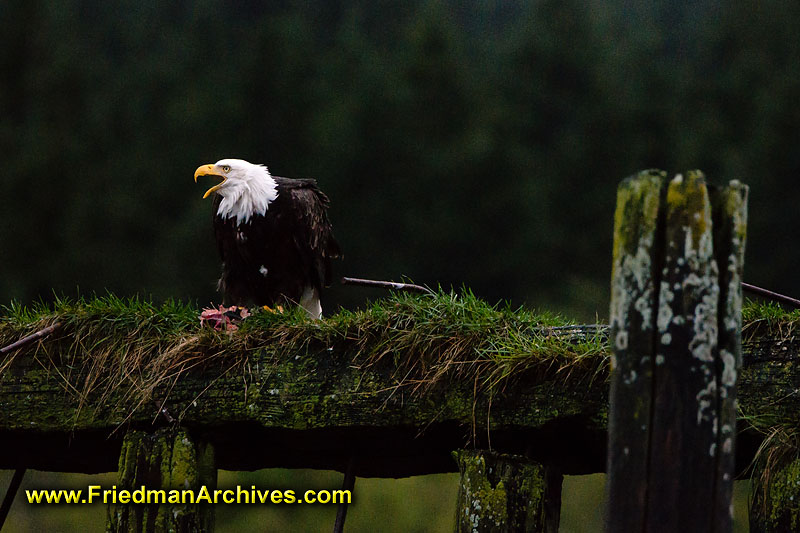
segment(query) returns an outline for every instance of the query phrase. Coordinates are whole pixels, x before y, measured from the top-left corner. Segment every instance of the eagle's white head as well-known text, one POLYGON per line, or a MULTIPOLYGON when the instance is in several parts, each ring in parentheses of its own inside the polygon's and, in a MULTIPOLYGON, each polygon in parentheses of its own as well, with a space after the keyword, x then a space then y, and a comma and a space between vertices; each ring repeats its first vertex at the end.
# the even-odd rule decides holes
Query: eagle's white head
POLYGON ((221 218, 236 218, 238 224, 246 223, 254 215, 264 215, 270 203, 278 197, 277 185, 266 166, 253 164, 241 159, 223 159, 214 164, 201 165, 195 172, 194 177, 196 183, 199 176, 211 175, 220 178, 221 182, 207 190, 203 198, 207 198, 213 193, 219 194, 222 198, 217 213, 221 218))

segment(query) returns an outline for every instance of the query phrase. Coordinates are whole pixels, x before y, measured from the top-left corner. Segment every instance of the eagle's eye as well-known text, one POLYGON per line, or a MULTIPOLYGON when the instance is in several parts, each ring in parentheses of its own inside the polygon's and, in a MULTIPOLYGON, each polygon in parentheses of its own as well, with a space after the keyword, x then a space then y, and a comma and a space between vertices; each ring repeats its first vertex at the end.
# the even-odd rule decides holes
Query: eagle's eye
POLYGON ((226 173, 228 173, 231 169, 232 168, 228 165, 224 165, 223 167, 222 165, 222 170, 226 173))

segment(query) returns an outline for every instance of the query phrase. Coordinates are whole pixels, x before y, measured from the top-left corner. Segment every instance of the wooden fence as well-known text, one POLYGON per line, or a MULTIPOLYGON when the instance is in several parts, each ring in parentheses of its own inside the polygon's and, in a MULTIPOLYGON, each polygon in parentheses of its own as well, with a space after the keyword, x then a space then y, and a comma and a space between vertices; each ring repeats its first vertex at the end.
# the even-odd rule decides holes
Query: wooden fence
POLYGON ((698 171, 676 176, 667 183, 662 172, 645 172, 624 182, 619 188, 615 231, 611 315, 612 372, 610 393, 608 487, 609 498, 608 525, 610 531, 731 531, 733 514, 731 497, 735 470, 736 380, 741 358, 741 278, 745 245, 747 188, 737 182, 710 192, 702 175, 698 171))
MULTIPOLYGON (((254 351, 248 356, 246 381, 240 373, 186 372, 168 385, 153 390, 150 403, 116 390, 80 399, 65 384, 68 330, 48 348, 46 365, 41 343, 16 353, 0 375, 0 468, 89 473, 119 471, 119 487, 216 487, 216 469, 249 470, 272 467, 332 469, 370 477, 398 477, 445 472, 461 472, 456 531, 558 531, 562 475, 608 472, 608 531, 731 531, 731 487, 734 479, 752 474, 748 468, 761 447, 779 443, 786 452, 755 464, 760 487, 751 509, 751 526, 760 531, 791 531, 800 521, 800 455, 793 453, 791 429, 800 425, 800 343, 794 336, 756 327, 742 345, 740 280, 745 237, 747 188, 735 182, 710 192, 701 174, 694 172, 668 180, 663 173, 651 171, 627 179, 619 188, 613 259, 611 325, 549 329, 545 336, 571 346, 599 336, 609 341, 613 371, 607 375, 607 355, 597 354, 593 372, 527 372, 493 389, 479 389, 477 378, 451 381, 446 387, 401 388, 391 361, 376 365, 353 364, 358 354, 311 342, 300 355, 277 362, 266 353, 254 351), (735 402, 740 402, 738 430, 735 402)), ((168 504, 159 506, 119 505, 110 507, 109 528, 114 531, 212 531, 213 506, 168 504)))

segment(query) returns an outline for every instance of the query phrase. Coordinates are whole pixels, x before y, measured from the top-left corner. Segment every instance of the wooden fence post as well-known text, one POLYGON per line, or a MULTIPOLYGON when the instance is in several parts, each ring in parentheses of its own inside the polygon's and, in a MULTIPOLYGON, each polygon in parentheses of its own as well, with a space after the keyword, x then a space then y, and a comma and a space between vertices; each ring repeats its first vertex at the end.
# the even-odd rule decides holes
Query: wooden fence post
POLYGON ((645 520, 647 477, 651 424, 651 396, 653 376, 653 346, 656 290, 655 273, 657 259, 656 251, 662 187, 665 177, 663 172, 645 171, 622 182, 618 189, 614 231, 610 321, 611 364, 610 403, 608 430, 608 530, 612 532, 628 532, 641 531, 645 520), (628 406, 622 410, 616 406, 628 406))
POLYGON ((500 454, 483 450, 461 450, 454 452, 461 474, 456 522, 456 531, 460 533, 505 532, 556 533, 559 525, 562 475, 553 469, 531 461, 523 456, 500 454))
POLYGON ((117 503, 109 505, 108 532, 155 532, 164 531, 189 532, 213 532, 214 508, 212 503, 190 503, 184 499, 184 491, 191 490, 195 496, 203 494, 201 487, 206 487, 211 498, 216 487, 216 471, 213 448, 210 444, 200 444, 193 440, 185 430, 168 428, 151 433, 140 431, 129 431, 124 438, 119 461, 119 486, 116 491, 117 503), (122 489, 128 491, 131 504, 120 501, 122 489), (165 503, 156 503, 162 495, 146 491, 158 491, 163 488, 165 503), (179 501, 172 499, 177 493, 179 501))
POLYGON ((731 531, 731 496, 734 471, 735 383, 741 344, 741 271, 745 237, 747 188, 737 182, 714 192, 714 214, 703 174, 691 171, 664 184, 663 174, 650 171, 624 181, 619 188, 614 235, 611 318, 612 367, 609 422, 608 481, 609 501, 607 523, 608 531, 731 531))
POLYGON ((717 448, 718 458, 715 476, 715 496, 718 500, 715 504, 715 531, 724 532, 733 530, 732 518, 733 480, 736 465, 735 444, 737 409, 737 392, 736 381, 742 362, 741 332, 742 328, 742 281, 746 235, 748 187, 737 181, 731 181, 728 186, 712 194, 712 203, 714 226, 714 244, 716 260, 719 266, 720 306, 718 321, 718 346, 717 373, 719 402, 717 448))

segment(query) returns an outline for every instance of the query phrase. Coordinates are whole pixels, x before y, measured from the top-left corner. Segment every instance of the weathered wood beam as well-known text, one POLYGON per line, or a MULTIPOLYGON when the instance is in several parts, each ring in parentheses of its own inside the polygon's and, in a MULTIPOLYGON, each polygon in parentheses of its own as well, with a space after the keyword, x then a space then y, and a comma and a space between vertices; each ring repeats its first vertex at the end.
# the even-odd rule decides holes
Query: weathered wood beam
MULTIPOLYGON (((535 439, 568 428, 584 437, 568 447, 581 450, 582 461, 570 461, 575 472, 591 470, 602 453, 606 395, 603 375, 565 378, 553 373, 547 378, 522 374, 502 389, 475 397, 476 380, 448 381, 428 390, 413 392, 410 387, 398 387, 393 363, 355 368, 353 355, 328 351, 326 346, 310 346, 307 352, 277 364, 268 353, 250 353, 248 367, 223 374, 218 370, 185 373, 177 382, 154 392, 156 402, 166 398, 165 407, 180 424, 214 444, 220 469, 249 470, 270 467, 328 468, 343 471, 351 456, 357 456, 356 475, 388 477, 454 471, 451 450, 488 443, 507 453, 525 453, 531 440, 543 443, 530 453, 543 456, 563 454, 565 447, 551 438, 535 439), (276 453, 262 454, 262 442, 269 441, 276 453)), ((53 368, 26 354, 19 354, 11 367, 0 376, 0 439, 14 451, 0 456, 0 464, 25 464, 43 470, 107 471, 116 469, 116 458, 124 432, 127 428, 150 430, 166 423, 151 400, 136 408, 136 402, 117 391, 103 401, 91 396, 82 403, 53 368)), ((566 332, 565 342, 585 340, 586 334, 578 329, 566 332)))
MULTIPOLYGON (((540 462, 557 465, 567 474, 605 472, 608 388, 605 376, 522 376, 493 395, 480 394, 473 400, 474 382, 456 383, 423 394, 396 388, 390 370, 354 368, 346 354, 332 354, 321 348, 278 366, 268 355, 252 354, 249 373, 231 372, 215 380, 219 372, 189 372, 169 390, 156 390, 156 399, 167 397, 166 408, 196 435, 214 444, 219 468, 241 471, 280 466, 344 470, 352 454, 357 455, 357 476, 394 477, 456 471, 451 451, 474 446, 496 449, 500 452, 525 455, 540 462), (275 453, 263 454, 264 441, 268 441, 275 453)), ((145 403, 128 418, 133 406, 117 395, 98 405, 90 396, 79 410, 80 402, 54 369, 42 364, 31 354, 19 354, 11 367, 0 375, 0 438, 5 453, 0 456, 0 469, 26 467, 49 471, 88 472, 115 471, 125 431, 131 428, 151 432, 167 423, 152 403, 145 403)), ((756 325, 744 325, 749 333, 743 344, 743 361, 738 386, 740 413, 757 415, 760 423, 800 424, 800 337, 754 332, 756 325)), ((747 430, 748 420, 739 420, 743 433, 737 443, 737 473, 749 464, 763 436, 747 430)), ((585 334, 570 333, 578 343, 585 334)))

